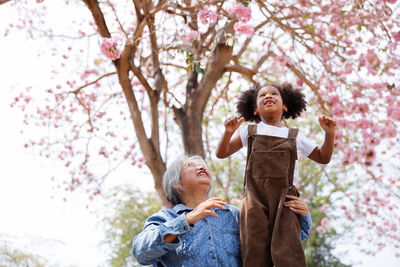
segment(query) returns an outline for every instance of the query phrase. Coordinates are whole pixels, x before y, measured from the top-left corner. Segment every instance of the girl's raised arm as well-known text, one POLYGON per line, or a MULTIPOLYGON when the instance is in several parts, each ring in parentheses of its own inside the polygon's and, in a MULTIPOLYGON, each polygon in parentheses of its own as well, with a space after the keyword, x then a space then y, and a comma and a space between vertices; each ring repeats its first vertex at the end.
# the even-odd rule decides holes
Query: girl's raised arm
POLYGON ((240 118, 235 117, 227 119, 224 123, 225 129, 225 130, 222 137, 220 139, 216 149, 216 156, 219 158, 225 158, 231 155, 236 152, 241 148, 243 147, 240 137, 239 133, 237 130, 242 122, 244 121, 244 118, 240 118))
POLYGON ((321 116, 320 118, 319 116, 319 122, 321 126, 325 132, 325 139, 323 144, 321 148, 315 148, 311 154, 308 157, 313 160, 317 162, 322 164, 326 164, 330 162, 333 151, 334 145, 335 134, 336 126, 336 121, 330 118, 325 116, 321 116))

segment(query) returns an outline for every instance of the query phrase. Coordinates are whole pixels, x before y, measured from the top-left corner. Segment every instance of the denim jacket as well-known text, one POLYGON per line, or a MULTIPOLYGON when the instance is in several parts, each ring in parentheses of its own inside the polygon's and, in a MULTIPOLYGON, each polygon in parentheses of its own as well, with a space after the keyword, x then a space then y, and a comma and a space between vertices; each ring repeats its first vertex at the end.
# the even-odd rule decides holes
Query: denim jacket
MULTIPOLYGON (((145 223, 144 230, 134 238, 132 250, 134 256, 138 262, 144 265, 163 266, 233 266, 241 266, 240 245, 239 231, 240 211, 236 206, 227 205, 225 209, 213 209, 219 217, 208 216, 200 220, 193 226, 189 226, 186 219, 185 214, 193 210, 182 204, 178 204, 171 209, 166 209, 162 210, 148 218, 145 223), (164 243, 164 236, 167 234, 177 234, 178 237, 174 243, 164 243)), ((301 240, 308 237, 311 226, 311 218, 309 214, 301 217, 301 240)))

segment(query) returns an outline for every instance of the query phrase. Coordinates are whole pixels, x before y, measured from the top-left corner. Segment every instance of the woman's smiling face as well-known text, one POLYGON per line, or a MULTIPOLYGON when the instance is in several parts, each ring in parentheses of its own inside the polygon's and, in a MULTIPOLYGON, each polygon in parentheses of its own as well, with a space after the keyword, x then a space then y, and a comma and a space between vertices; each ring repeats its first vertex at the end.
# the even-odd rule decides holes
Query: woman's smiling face
POLYGON ((193 192, 198 191, 201 186, 205 187, 207 194, 211 188, 211 175, 208 170, 204 162, 197 161, 193 160, 187 160, 184 164, 181 172, 180 181, 180 188, 186 193, 190 193, 193 189, 193 192))

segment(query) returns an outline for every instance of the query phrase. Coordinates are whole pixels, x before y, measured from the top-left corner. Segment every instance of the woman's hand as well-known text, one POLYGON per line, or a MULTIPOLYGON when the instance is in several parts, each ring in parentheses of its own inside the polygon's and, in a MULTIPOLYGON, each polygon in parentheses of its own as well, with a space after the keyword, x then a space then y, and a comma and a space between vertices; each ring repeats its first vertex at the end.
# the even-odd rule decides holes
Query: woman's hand
POLYGON ((293 212, 303 216, 306 216, 308 213, 308 207, 306 203, 301 199, 296 196, 291 195, 287 195, 286 197, 293 200, 285 202, 284 205, 289 208, 293 212))
POLYGON ((237 130, 244 120, 244 118, 242 117, 240 118, 236 117, 232 117, 227 119, 226 119, 224 123, 225 129, 225 131, 229 133, 233 133, 237 130))
POLYGON ((196 223, 200 220, 205 217, 210 216, 218 217, 218 215, 213 211, 210 209, 215 208, 224 209, 225 207, 224 206, 228 204, 224 202, 223 203, 222 198, 211 198, 201 203, 195 208, 190 212, 186 214, 186 218, 189 225, 192 225, 196 223))

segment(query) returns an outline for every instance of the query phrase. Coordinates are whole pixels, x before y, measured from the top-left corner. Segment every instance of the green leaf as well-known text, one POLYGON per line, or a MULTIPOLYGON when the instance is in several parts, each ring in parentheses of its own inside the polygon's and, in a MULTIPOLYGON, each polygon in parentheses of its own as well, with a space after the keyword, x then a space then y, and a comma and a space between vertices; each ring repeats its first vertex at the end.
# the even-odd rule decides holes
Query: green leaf
POLYGON ((195 71, 198 73, 203 75, 204 78, 205 75, 205 70, 203 68, 202 69, 200 65, 196 65, 195 67, 195 71))

